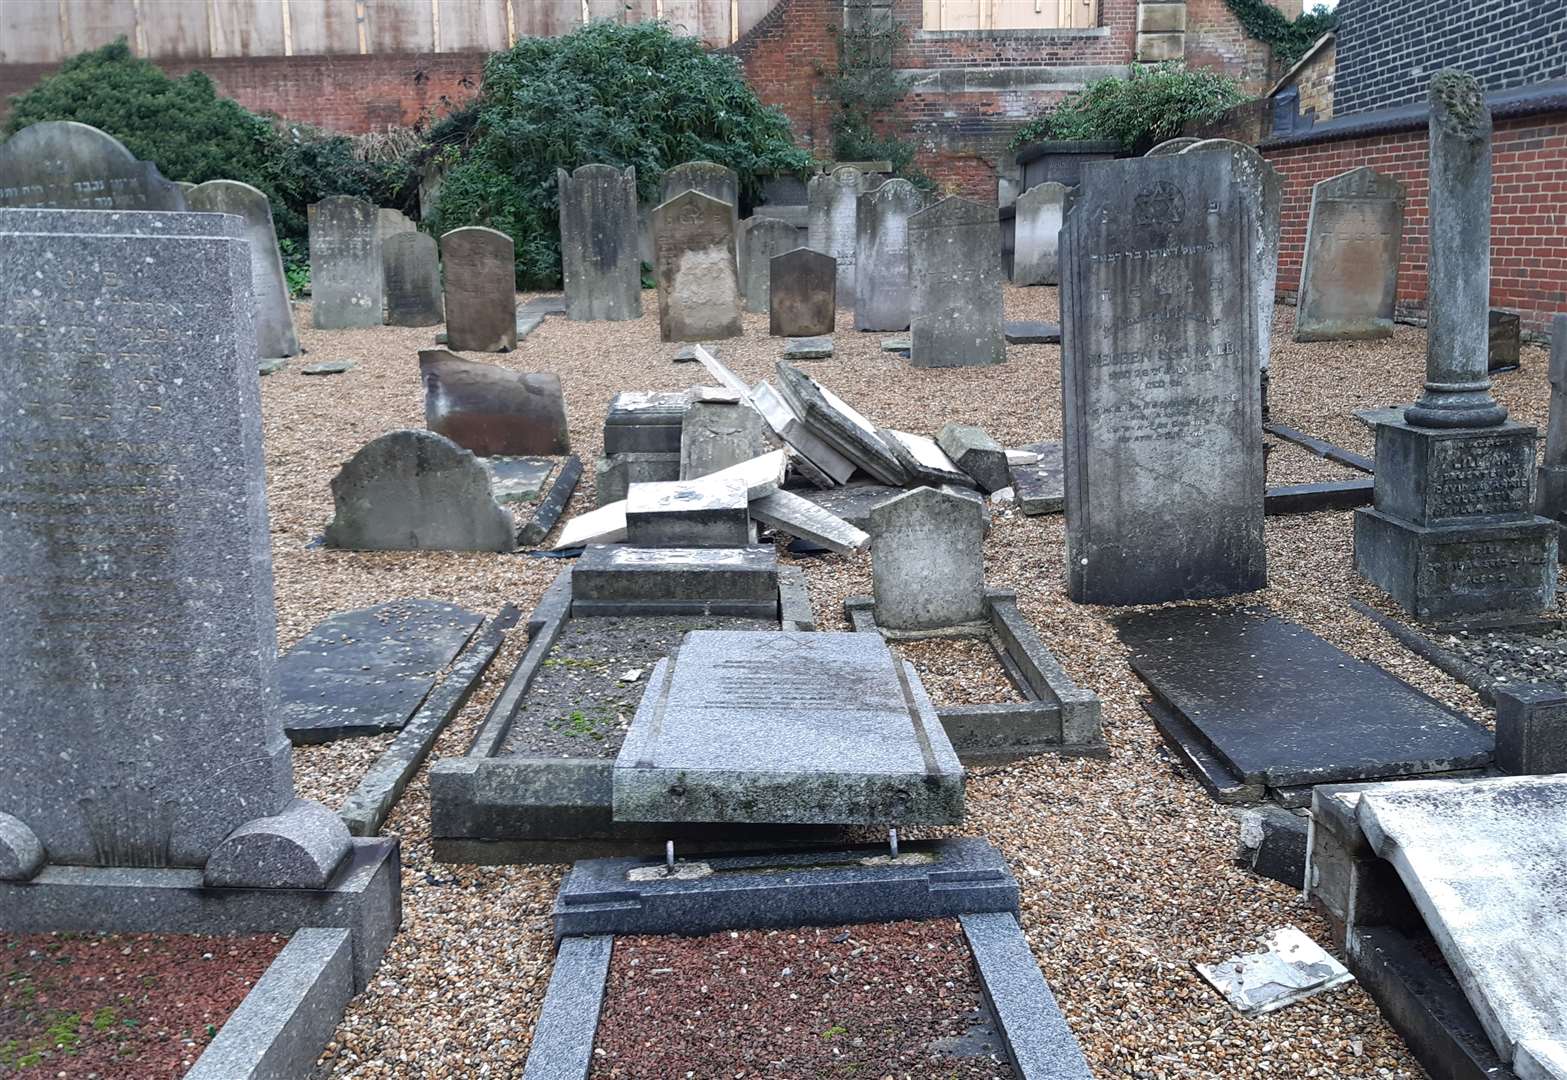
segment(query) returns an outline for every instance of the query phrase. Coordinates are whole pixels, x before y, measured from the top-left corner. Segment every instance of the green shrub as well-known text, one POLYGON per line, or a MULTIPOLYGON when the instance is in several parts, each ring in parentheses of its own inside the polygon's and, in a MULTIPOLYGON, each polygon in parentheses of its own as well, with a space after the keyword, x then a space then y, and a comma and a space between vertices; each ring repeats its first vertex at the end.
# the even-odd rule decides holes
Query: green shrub
POLYGON ((704 51, 696 40, 674 36, 665 24, 649 22, 626 26, 599 21, 560 38, 521 38, 512 49, 489 57, 477 107, 431 133, 450 164, 431 223, 437 233, 468 225, 485 225, 508 233, 515 241, 518 279, 528 285, 550 286, 560 282, 557 170, 595 162, 636 168, 640 198, 656 202, 664 170, 698 158, 724 164, 738 173, 743 199, 756 197, 762 172, 807 172, 810 156, 795 146, 783 113, 763 105, 744 81, 736 59, 704 51))
POLYGON ((1226 5, 1241 23, 1248 35, 1269 45, 1277 62, 1286 68, 1292 66, 1325 33, 1337 26, 1337 13, 1319 5, 1291 21, 1265 0, 1226 0, 1226 5))
POLYGON ((1248 98, 1235 79, 1205 69, 1187 70, 1181 63, 1152 66, 1133 64, 1128 79, 1110 77, 1095 81, 1021 129, 1011 142, 1012 149, 1041 140, 1105 140, 1118 142, 1125 150, 1139 154, 1157 143, 1179 135, 1185 123, 1209 121, 1248 98))

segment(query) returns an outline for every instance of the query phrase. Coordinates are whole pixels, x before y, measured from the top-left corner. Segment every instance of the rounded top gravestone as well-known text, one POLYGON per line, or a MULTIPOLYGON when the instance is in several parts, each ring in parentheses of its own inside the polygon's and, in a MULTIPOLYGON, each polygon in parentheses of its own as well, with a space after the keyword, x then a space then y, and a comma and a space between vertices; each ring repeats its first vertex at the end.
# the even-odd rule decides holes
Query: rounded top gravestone
POLYGON ((869 529, 873 572, 874 618, 879 628, 892 632, 937 630, 978 622, 985 617, 983 549, 984 507, 978 500, 922 486, 879 504, 870 511, 869 529))
POLYGON ((445 308, 449 348, 456 351, 505 352, 517 347, 517 325, 514 242, 509 235, 487 227, 469 226, 449 231, 440 238, 440 252, 445 281, 445 308))
POLYGON ((247 239, 250 245, 252 280, 255 302, 255 322, 259 357, 265 359, 295 356, 300 350, 292 319, 291 307, 269 201, 264 193, 252 186, 238 181, 220 179, 205 182, 190 189, 185 196, 192 211, 233 214, 244 220, 247 239))
POLYGON ((378 326, 383 322, 384 272, 377 208, 366 200, 346 195, 331 195, 308 207, 312 319, 316 329, 337 329, 378 326))
POLYGON ((0 144, 0 207, 106 210, 184 211, 188 208, 183 188, 161 176, 155 164, 138 160, 119 141, 97 128, 71 121, 48 121, 28 126, 0 144))
POLYGON ((688 190, 693 190, 728 204, 731 208, 733 218, 738 228, 738 176, 735 171, 714 162, 699 160, 680 164, 666 171, 661 178, 661 201, 667 202, 688 190))

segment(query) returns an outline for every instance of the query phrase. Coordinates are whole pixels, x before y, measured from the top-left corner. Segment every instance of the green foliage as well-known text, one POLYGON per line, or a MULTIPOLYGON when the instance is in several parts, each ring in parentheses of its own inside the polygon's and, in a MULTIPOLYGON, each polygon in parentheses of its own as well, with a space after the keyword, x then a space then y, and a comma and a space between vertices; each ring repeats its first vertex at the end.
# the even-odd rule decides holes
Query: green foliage
POLYGON ((1234 79, 1205 69, 1187 70, 1181 63, 1150 66, 1133 64, 1128 79, 1109 77, 1094 82, 1020 129, 1011 143, 1012 149, 1041 140, 1106 140, 1118 142, 1126 150, 1139 153, 1164 140, 1179 135, 1185 123, 1210 121, 1228 109, 1249 99, 1234 79))
POLYGON ((475 223, 504 231, 515 240, 518 280, 527 285, 549 286, 560 282, 557 170, 596 162, 636 168, 640 197, 656 201, 663 171, 688 160, 710 160, 737 171, 744 199, 760 191, 759 173, 808 171, 810 157, 794 145, 785 116, 763 105, 745 82, 735 58, 705 51, 695 39, 677 37, 663 23, 647 22, 626 26, 600 21, 557 39, 524 37, 511 49, 488 58, 479 102, 470 117, 455 117, 439 134, 441 144, 434 151, 450 163, 431 225, 437 233, 475 223))
POLYGON ((1225 0, 1227 6, 1240 22, 1249 36, 1270 45, 1276 59, 1285 67, 1292 66, 1325 33, 1337 26, 1337 13, 1319 5, 1290 22, 1280 11, 1263 0, 1225 0))
POLYGON ((845 26, 837 31, 838 61, 836 70, 827 74, 826 83, 829 93, 839 102, 839 109, 832 120, 834 158, 839 161, 888 160, 894 175, 906 178, 927 190, 935 186, 928 176, 913 165, 916 146, 889 133, 876 122, 906 95, 913 79, 897 75, 893 59, 907 32, 903 24, 894 17, 890 9, 861 4, 848 7, 845 26))

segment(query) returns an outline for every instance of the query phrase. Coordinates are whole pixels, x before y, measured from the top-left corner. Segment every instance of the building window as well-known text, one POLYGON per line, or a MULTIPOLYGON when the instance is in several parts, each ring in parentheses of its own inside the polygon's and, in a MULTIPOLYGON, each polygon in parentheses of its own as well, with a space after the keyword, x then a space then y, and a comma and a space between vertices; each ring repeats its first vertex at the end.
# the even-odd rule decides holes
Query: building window
POLYGON ((923 0, 923 28, 929 31, 952 30, 1034 30, 1095 27, 1098 23, 1098 0, 923 0))

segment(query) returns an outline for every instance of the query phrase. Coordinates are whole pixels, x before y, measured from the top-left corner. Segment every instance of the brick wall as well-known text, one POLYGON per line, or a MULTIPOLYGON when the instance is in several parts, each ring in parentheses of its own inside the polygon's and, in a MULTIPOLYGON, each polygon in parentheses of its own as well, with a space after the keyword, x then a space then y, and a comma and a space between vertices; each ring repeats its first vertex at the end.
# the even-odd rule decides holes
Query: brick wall
POLYGON ((1457 67, 1474 75, 1486 90, 1499 90, 1567 77, 1567 4, 1560 0, 1343 0, 1338 9, 1335 114, 1345 115, 1423 99, 1431 74, 1443 67, 1457 67))
POLYGON ((1266 92, 1276 77, 1271 47, 1248 36, 1224 0, 1187 0, 1185 60, 1189 66, 1217 70, 1239 79, 1247 93, 1258 94, 1266 92))
MULTIPOLYGON (((1553 315, 1567 311, 1567 112, 1496 121, 1493 139, 1492 306, 1520 311, 1524 330, 1543 336, 1553 315)), ((1428 150, 1426 130, 1412 131, 1263 150, 1264 155, 1284 174, 1284 189, 1278 290, 1288 298, 1297 295, 1312 185, 1362 164, 1399 178, 1406 186, 1407 202, 1398 285, 1398 307, 1404 314, 1422 314, 1426 303, 1428 244, 1428 150)))

